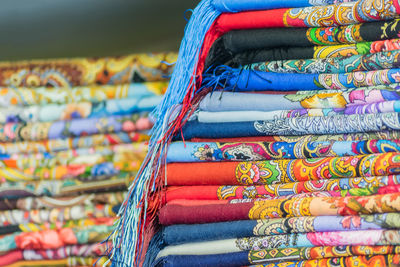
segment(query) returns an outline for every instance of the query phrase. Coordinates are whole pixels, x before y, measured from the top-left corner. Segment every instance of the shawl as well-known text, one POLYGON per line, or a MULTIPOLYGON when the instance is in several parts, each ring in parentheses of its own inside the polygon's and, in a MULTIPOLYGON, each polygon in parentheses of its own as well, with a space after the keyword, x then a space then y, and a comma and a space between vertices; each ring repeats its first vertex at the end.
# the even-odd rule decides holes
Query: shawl
POLYGON ((108 226, 112 226, 114 222, 114 217, 105 217, 101 218, 89 218, 74 220, 69 220, 61 222, 36 224, 34 223, 21 224, 11 225, 0 227, 0 231, 2 235, 18 232, 30 233, 35 232, 50 230, 60 230, 64 228, 77 228, 84 229, 88 227, 99 225, 108 226))
POLYGON ((222 74, 222 78, 211 77, 207 84, 215 83, 214 79, 221 79, 226 85, 225 90, 248 91, 263 91, 267 90, 286 91, 311 90, 331 89, 335 90, 342 89, 349 89, 369 86, 386 85, 400 82, 399 73, 400 69, 389 69, 361 72, 356 72, 333 74, 309 74, 287 73, 277 73, 240 69, 233 69, 227 68, 226 74, 222 74))
POLYGON ((159 260, 157 267, 162 266, 204 266, 237 267, 246 266, 252 264, 257 264, 256 266, 280 267, 309 266, 354 266, 354 264, 365 264, 365 266, 371 266, 375 264, 382 266, 390 266, 394 263, 400 260, 398 254, 399 246, 339 246, 335 247, 329 246, 323 246, 321 247, 299 247, 266 249, 258 251, 238 252, 208 255, 172 255, 164 257, 159 260))
POLYGON ((43 86, 50 87, 64 87, 83 86, 101 84, 120 84, 134 82, 139 82, 165 80, 165 77, 172 73, 172 66, 163 63, 166 61, 173 62, 176 60, 176 54, 172 53, 159 54, 138 54, 119 57, 89 58, 58 59, 5 62, 0 63, 0 86, 7 86, 16 87, 20 86, 33 87, 43 86))
POLYGON ((73 137, 77 137, 85 135, 100 134, 140 131, 151 129, 151 123, 148 118, 142 117, 138 114, 133 115, 119 116, 113 116, 97 118, 77 119, 69 121, 41 122, 43 123, 15 123, 13 122, 0 125, 0 142, 27 141, 39 141, 47 139, 55 139, 73 137))
POLYGON ((284 47, 310 47, 314 45, 326 45, 353 44, 365 42, 398 38, 400 29, 399 20, 394 20, 389 22, 383 21, 335 27, 303 28, 272 28, 258 29, 236 30, 228 32, 216 40, 213 44, 209 52, 208 57, 206 62, 218 62, 223 63, 229 61, 233 56, 242 52, 264 49, 262 50, 284 47))
MULTIPOLYGON (((0 155, 0 160, 8 160, 18 162, 21 158, 23 161, 32 162, 43 160, 62 162, 69 162, 73 161, 72 157, 73 158, 87 156, 85 157, 91 158, 91 156, 108 156, 112 159, 114 154, 128 154, 140 156, 146 153, 147 149, 147 144, 144 142, 139 142, 135 143, 131 143, 121 144, 106 146, 86 147, 73 149, 50 152, 34 153, 24 154, 23 151, 18 151, 18 153, 7 154, 5 153, 0 155)), ((19 165, 16 162, 15 165, 19 165)))
POLYGON ((127 188, 127 184, 136 173, 127 173, 123 172, 115 175, 103 175, 95 177, 91 176, 81 177, 83 176, 74 177, 74 179, 56 180, 23 181, 17 182, 2 182, 0 189, 0 199, 7 199, 20 198, 32 196, 38 196, 36 197, 44 196, 53 197, 69 195, 76 195, 84 193, 104 192, 111 191, 124 190, 127 188))
POLYGON ((101 244, 93 244, 75 245, 67 246, 60 248, 56 249, 36 250, 16 250, 5 254, 0 257, 0 266, 9 265, 18 261, 31 261, 35 260, 38 261, 45 260, 49 260, 64 259, 68 257, 96 257, 100 256, 104 253, 105 249, 106 243, 101 244))
POLYGON ((307 159, 286 159, 262 161, 220 162, 175 163, 167 164, 166 169, 168 176, 166 182, 169 186, 180 185, 257 185, 287 183, 301 181, 342 178, 366 177, 396 174, 399 172, 400 162, 400 153, 391 153, 362 155, 356 156, 315 158, 307 159))
POLYGON ((399 138, 399 131, 379 131, 381 132, 358 133, 335 134, 319 135, 313 135, 291 136, 273 136, 251 137, 229 138, 220 138, 216 139, 204 138, 193 138, 189 140, 192 142, 250 142, 272 142, 276 141, 291 142, 298 142, 303 140, 307 142, 318 141, 356 141, 363 140, 380 139, 384 139, 391 140, 399 138))
POLYGON ((109 85, 84 87, 60 88, 44 87, 30 88, 24 87, 10 88, 4 87, 0 88, 0 93, 2 97, 0 100, 0 107, 9 107, 10 104, 20 106, 55 104, 66 104, 80 102, 99 102, 116 99, 135 98, 143 98, 162 94, 166 91, 167 82, 149 82, 147 83, 126 84, 116 85, 109 85))
MULTIPOLYGON (((396 193, 400 191, 400 185, 380 186, 381 187, 366 184, 370 186, 364 188, 362 187, 339 190, 331 190, 327 191, 323 190, 316 190, 308 192, 293 194, 286 192, 286 194, 276 195, 270 192, 264 193, 267 186, 221 186, 217 187, 209 186, 194 186, 180 187, 181 191, 185 190, 185 193, 181 195, 177 195, 179 192, 174 192, 175 188, 167 189, 167 193, 163 196, 166 203, 174 203, 178 200, 183 200, 187 199, 192 200, 233 200, 237 199, 241 200, 246 199, 285 199, 318 197, 359 196, 366 196, 380 194, 396 193), (190 193, 191 195, 187 197, 190 193)), ((287 184, 282 184, 287 186, 287 184)))
POLYGON ((290 183, 263 185, 254 185, 244 186, 238 185, 234 186, 230 185, 208 185, 186 186, 168 186, 163 194, 164 198, 164 203, 166 203, 181 199, 196 200, 222 200, 245 199, 254 199, 263 198, 267 199, 278 198, 290 198, 298 196, 300 197, 307 196, 307 194, 315 192, 321 196, 325 194, 335 196, 362 195, 368 195, 376 193, 380 194, 392 191, 397 190, 400 183, 400 176, 396 175, 380 176, 334 179, 314 180, 290 183))
POLYGON ((350 215, 399 212, 400 208, 400 193, 392 193, 388 194, 364 196, 328 197, 294 198, 290 199, 256 200, 234 200, 230 201, 224 200, 211 201, 201 200, 187 200, 175 201, 162 207, 159 214, 159 220, 162 225, 183 224, 193 224, 219 222, 242 220, 256 220, 270 218, 297 217, 308 216, 326 216, 339 215, 343 216, 350 215))
POLYGON ((0 238, 1 243, 0 250, 2 253, 16 249, 20 250, 25 249, 55 249, 70 245, 87 244, 101 242, 109 233, 112 229, 112 226, 98 225, 84 228, 64 228, 60 230, 49 230, 27 233, 14 233, 0 238))
POLYGON ((69 120, 87 118, 96 118, 123 115, 129 115, 135 113, 151 111, 161 100, 163 96, 150 96, 151 97, 117 99, 99 102, 80 102, 60 105, 56 104, 30 106, 26 107, 12 106, 1 108, 0 106, 0 123, 3 124, 10 122, 26 123, 35 122, 52 122, 60 120, 69 120))
POLYGON ((98 176, 102 177, 107 176, 116 175, 125 172, 133 172, 138 170, 140 163, 136 162, 132 163, 128 156, 126 157, 126 161, 120 160, 113 162, 104 161, 99 163, 91 164, 63 165, 56 165, 52 167, 42 167, 21 169, 9 167, 2 167, 0 170, 0 174, 4 181, 18 182, 19 181, 26 181, 62 179, 73 179, 71 178, 84 179, 90 177, 93 179, 98 176))
POLYGON ((229 1, 223 0, 212 0, 212 6, 221 12, 227 12, 232 13, 253 10, 259 10, 284 8, 297 7, 320 6, 336 4, 346 2, 350 2, 352 1, 338 0, 320 0, 316 1, 308 0, 292 0, 283 2, 275 0, 267 0, 269 1, 263 0, 255 1, 233 0, 229 1))
POLYGON ((397 213, 384 213, 382 214, 339 216, 317 216, 282 218, 270 218, 259 220, 252 220, 232 221, 201 224, 189 224, 173 225, 167 226, 162 229, 162 242, 166 245, 173 245, 196 242, 259 236, 288 234, 293 233, 300 233, 346 231, 369 230, 392 229, 398 229, 400 225, 399 219, 400 215, 397 213))
POLYGON ((363 132, 369 132, 387 130, 400 130, 399 113, 373 113, 371 114, 360 114, 342 115, 315 117, 297 117, 282 119, 276 119, 264 121, 231 122, 213 123, 201 123, 197 121, 188 121, 183 128, 181 134, 176 136, 175 140, 198 138, 220 138, 250 136, 281 135, 297 135, 314 134, 318 135, 331 134, 339 134, 363 132))
POLYGON ((211 55, 207 58, 206 65, 207 69, 213 66, 226 65, 234 67, 260 62, 269 61, 285 60, 308 59, 345 58, 351 56, 372 54, 382 52, 394 51, 400 49, 400 39, 390 39, 388 40, 381 40, 370 42, 363 42, 352 44, 347 44, 324 46, 318 45, 306 47, 299 47, 295 46, 270 48, 244 51, 233 55, 228 55, 216 53, 216 56, 211 55))
POLYGON ((351 89, 342 91, 334 90, 304 91, 298 91, 292 94, 286 93, 273 94, 263 93, 256 94, 254 93, 220 92, 215 92, 207 94, 200 102, 199 107, 200 111, 216 112, 231 111, 263 111, 292 110, 307 109, 344 108, 355 105, 364 105, 389 101, 395 101, 400 100, 400 91, 388 88, 384 89, 379 86, 378 87, 351 89))
POLYGON ((348 25, 344 26, 334 27, 300 28, 271 28, 257 29, 237 30, 231 31, 226 33, 214 42, 212 47, 209 52, 209 57, 216 48, 220 53, 222 48, 226 54, 236 54, 244 51, 269 48, 295 46, 303 47, 315 45, 324 45, 347 44, 357 43, 369 41, 392 39, 398 38, 400 30, 399 19, 389 21, 382 21, 348 25))
POLYGON ((9 143, 0 143, 0 151, 1 155, 9 154, 32 153, 55 153, 61 151, 77 149, 89 149, 93 147, 117 145, 148 141, 149 136, 145 134, 137 132, 118 132, 120 133, 98 134, 88 136, 72 137, 60 139, 48 139, 40 141, 24 141, 9 143))
POLYGON ((228 239, 213 241, 188 243, 180 245, 169 246, 160 251, 158 258, 164 257, 170 255, 204 255, 228 253, 253 250, 271 249, 275 248, 296 247, 333 246, 342 246, 357 245, 361 246, 390 245, 400 245, 399 230, 361 230, 359 231, 316 232, 310 233, 301 233, 265 236, 228 239))
POLYGON ((19 210, 12 210, 0 211, 0 225, 2 226, 31 223, 38 223, 36 224, 61 222, 70 220, 74 220, 90 218, 99 218, 115 216, 118 210, 120 205, 108 205, 100 204, 95 206, 89 206, 79 205, 71 207, 63 208, 40 209, 36 209, 27 211, 19 210))
POLYGON ((91 266, 100 267, 107 263, 108 257, 104 256, 100 257, 66 257, 62 259, 56 260, 34 260, 36 259, 25 261, 18 261, 6 266, 9 267, 40 267, 44 266, 61 267, 74 267, 91 266))
POLYGON ((168 163, 175 162, 190 162, 243 161, 251 161, 279 159, 313 158, 358 155, 391 152, 400 152, 400 140, 367 140, 363 141, 327 141, 323 142, 319 141, 311 142, 248 142, 227 143, 197 142, 174 142, 169 145, 166 159, 168 163))
POLYGON ((400 54, 400 50, 392 50, 392 51, 372 53, 373 54, 355 55, 344 57, 331 57, 319 59, 282 60, 262 62, 243 66, 244 69, 248 69, 267 72, 290 73, 320 74, 323 73, 341 73, 361 71, 369 71, 386 69, 399 68, 400 62, 399 58, 400 54))
MULTIPOLYGON (((132 160, 130 169, 133 169, 139 165, 144 156, 145 148, 140 151, 133 151, 127 150, 129 146, 124 149, 117 150, 117 148, 113 154, 110 150, 101 151, 98 153, 90 153, 90 150, 77 151, 76 155, 68 155, 68 151, 63 151, 56 154, 45 154, 47 155, 39 154, 37 158, 35 154, 23 154, 21 155, 15 154, 11 156, 7 155, 2 156, 0 160, 0 164, 4 167, 17 168, 15 169, 23 170, 31 168, 44 169, 49 168, 47 169, 55 168, 53 170, 65 168, 78 168, 81 166, 91 166, 108 162, 109 163, 124 165, 128 160, 132 160), (81 155, 80 152, 84 152, 81 155)), ((23 171, 26 173, 35 173, 32 171, 23 171)), ((129 168, 124 168, 125 170, 129 170, 129 168)), ((74 153, 74 150, 69 152, 74 153)), ((130 147, 134 148, 134 146, 130 147)))
POLYGON ((326 116, 346 115, 357 114, 385 113, 396 112, 400 112, 400 101, 387 101, 383 102, 379 102, 367 104, 351 105, 347 106, 344 108, 334 108, 312 109, 277 110, 264 112, 260 111, 241 111, 219 112, 208 112, 200 111, 195 114, 195 118, 202 123, 211 123, 234 122, 257 121, 265 121, 269 120, 290 118, 299 117, 326 116))
POLYGON ((53 198, 49 197, 43 197, 35 198, 31 197, 18 199, 10 199, 0 200, 0 210, 9 210, 16 209, 28 211, 32 209, 39 209, 62 208, 71 207, 79 205, 94 206, 98 204, 120 205, 127 193, 119 191, 121 192, 104 193, 96 194, 84 194, 77 196, 73 196, 57 197, 53 198))
MULTIPOLYGON (((150 142, 149 153, 137 177, 135 178, 120 212, 121 218, 113 235, 114 243, 113 250, 111 254, 116 266, 131 265, 138 265, 152 233, 152 223, 155 219, 158 203, 150 206, 148 200, 152 191, 156 193, 161 189, 160 168, 166 148, 172 137, 181 127, 186 119, 186 114, 191 106, 191 102, 200 88, 205 59, 211 46, 215 40, 226 32, 237 29, 276 27, 303 27, 334 26, 354 24, 361 22, 385 20, 389 20, 397 16, 400 11, 399 3, 395 0, 383 0, 382 6, 371 6, 369 2, 365 0, 335 5, 298 8, 283 8, 279 9, 222 14, 215 8, 210 0, 202 0, 195 10, 185 30, 185 36, 181 46, 176 65, 167 91, 162 102, 152 113, 156 119, 155 125, 150 142), (146 213, 148 207, 150 212, 146 213)), ((368 131, 379 131, 376 126, 368 131)), ((229 1, 224 1, 225 6, 229 8, 229 1)), ((357 127, 358 132, 363 132, 357 127)), ((341 131, 333 131, 338 134, 341 131)))

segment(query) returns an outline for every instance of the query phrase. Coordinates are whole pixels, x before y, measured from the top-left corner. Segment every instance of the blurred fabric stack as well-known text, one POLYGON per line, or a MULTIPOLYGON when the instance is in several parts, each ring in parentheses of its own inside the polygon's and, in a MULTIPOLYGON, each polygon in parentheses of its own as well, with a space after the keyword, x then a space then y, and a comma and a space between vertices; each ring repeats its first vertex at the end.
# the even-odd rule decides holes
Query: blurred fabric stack
POLYGON ((115 217, 125 197, 127 188, 135 176, 147 152, 148 132, 152 126, 149 114, 160 101, 166 89, 172 66, 167 63, 176 61, 176 54, 170 53, 144 54, 102 58, 83 58, 48 60, 38 60, 0 63, 0 214, 0 266, 84 266, 101 265, 107 261, 106 250, 110 243, 107 239, 112 231, 115 217))

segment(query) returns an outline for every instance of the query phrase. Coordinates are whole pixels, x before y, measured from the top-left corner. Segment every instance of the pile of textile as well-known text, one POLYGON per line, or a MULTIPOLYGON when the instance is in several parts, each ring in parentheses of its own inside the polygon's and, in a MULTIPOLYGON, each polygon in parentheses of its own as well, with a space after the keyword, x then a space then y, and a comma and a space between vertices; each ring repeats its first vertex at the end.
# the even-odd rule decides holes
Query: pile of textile
POLYGON ((148 154, 129 192, 116 229, 111 257, 114 266, 386 266, 400 266, 400 45, 399 0, 294 0, 282 1, 260 0, 203 0, 194 11, 187 26, 171 81, 162 103, 156 109, 158 117, 152 132, 148 154))
POLYGON ((112 231, 116 216, 130 184, 147 152, 148 130, 153 126, 148 114, 160 102, 173 68, 162 61, 174 62, 177 54, 166 54, 153 54, 131 55, 120 57, 22 61, 0 63, 0 225, 0 266, 91 266, 95 264, 100 266, 108 261, 107 249, 112 244, 107 239, 112 231))

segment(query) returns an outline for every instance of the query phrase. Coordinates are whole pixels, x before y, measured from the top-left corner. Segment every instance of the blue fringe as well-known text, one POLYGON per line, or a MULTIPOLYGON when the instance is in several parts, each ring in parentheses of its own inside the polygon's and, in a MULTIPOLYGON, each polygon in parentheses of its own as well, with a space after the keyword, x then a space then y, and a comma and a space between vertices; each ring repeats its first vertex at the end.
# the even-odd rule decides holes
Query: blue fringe
POLYGON ((160 105, 152 112, 151 116, 157 120, 151 132, 152 136, 149 145, 149 151, 146 157, 145 161, 129 189, 129 193, 124 203, 119 212, 120 218, 114 231, 110 236, 113 240, 113 248, 109 255, 114 267, 138 266, 143 240, 139 240, 140 229, 144 226, 140 224, 139 218, 142 218, 142 224, 146 219, 146 213, 148 206, 147 199, 142 197, 146 196, 155 189, 155 179, 163 162, 167 144, 170 140, 172 136, 164 136, 168 130, 170 121, 174 119, 180 112, 179 105, 183 100, 187 93, 187 89, 195 84, 196 80, 193 74, 196 70, 197 65, 203 42, 208 31, 216 19, 221 13, 213 7, 210 0, 202 0, 195 9, 185 29, 185 34, 180 47, 178 58, 168 89, 160 105), (161 157, 156 157, 156 155, 161 155, 161 157))

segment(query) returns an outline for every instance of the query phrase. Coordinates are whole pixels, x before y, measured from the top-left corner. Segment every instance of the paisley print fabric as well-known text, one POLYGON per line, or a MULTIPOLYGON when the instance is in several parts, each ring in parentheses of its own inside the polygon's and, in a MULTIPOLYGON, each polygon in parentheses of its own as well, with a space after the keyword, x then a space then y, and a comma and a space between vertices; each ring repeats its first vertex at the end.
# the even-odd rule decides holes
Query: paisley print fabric
POLYGON ((323 232, 367 230, 392 229, 398 229, 399 225, 399 213, 383 213, 385 214, 362 215, 340 216, 313 216, 301 217, 279 218, 268 218, 260 220, 242 220, 201 224, 184 224, 165 226, 163 229, 163 242, 168 245, 174 245, 192 242, 210 241, 215 240, 261 236, 270 236, 294 233, 323 232))
POLYGON ((151 54, 131 55, 120 57, 94 58, 83 58, 51 60, 40 60, 9 62, 2 62, 0 65, 0 86, 8 86, 15 87, 19 86, 34 87, 44 86, 49 87, 64 87, 81 86, 101 84, 121 84, 125 83, 164 80, 163 76, 170 74, 172 67, 166 64, 161 63, 161 61, 172 62, 176 60, 177 55, 173 53, 167 53, 163 54, 151 54))
POLYGON ((112 85, 99 86, 77 87, 68 88, 62 87, 42 87, 34 88, 24 87, 10 88, 4 87, 0 88, 0 93, 1 97, 0 102, 0 107, 9 107, 10 104, 18 106, 44 105, 49 104, 68 104, 78 102, 91 102, 95 103, 104 101, 131 98, 138 98, 149 97, 163 94, 168 86, 168 82, 147 82, 149 83, 112 85))
POLYGON ((48 139, 40 141, 24 141, 9 143, 0 143, 0 151, 3 156, 6 154, 18 154, 22 152, 29 153, 44 153, 49 152, 56 153, 56 152, 74 149, 89 149, 94 147, 115 145, 122 144, 128 144, 132 142, 141 142, 148 141, 149 136, 143 133, 135 132, 127 133, 123 132, 118 133, 104 134, 98 134, 87 136, 83 136, 71 138, 53 139, 48 139))
POLYGON ((125 132, 130 132, 150 129, 152 125, 148 119, 137 114, 132 115, 120 116, 113 116, 97 118, 81 119, 77 119, 69 121, 43 122, 44 123, 17 123, 13 122, 0 125, 0 142, 27 141, 39 141, 49 139, 53 139, 73 137, 77 137, 86 135, 125 132))
POLYGON ((168 181, 168 185, 222 185, 262 185, 286 183, 314 180, 365 177, 379 176, 395 174, 399 173, 400 153, 389 152, 389 153, 339 157, 312 158, 306 159, 255 161, 229 162, 218 162, 176 163, 167 164, 168 181))
POLYGON ((303 73, 307 74, 334 73, 342 73, 360 71, 368 71, 394 68, 398 68, 400 64, 399 58, 400 54, 399 50, 361 55, 354 55, 340 58, 334 57, 330 57, 322 59, 310 59, 288 60, 269 61, 269 62, 256 63, 244 66, 243 68, 266 72, 289 73, 303 73))
POLYGON ((175 142, 170 145, 168 150, 167 157, 167 162, 201 162, 206 161, 210 162, 221 161, 252 161, 276 159, 312 158, 356 155, 380 153, 391 152, 400 152, 400 141, 396 140, 371 140, 367 141, 354 141, 298 142, 265 142, 231 143, 191 142, 175 142))
POLYGON ((400 248, 399 246, 344 246, 342 247, 319 247, 305 248, 307 247, 299 248, 273 249, 268 250, 254 251, 249 252, 249 259, 252 264, 271 262, 275 261, 277 259, 281 260, 286 258, 289 260, 302 260, 319 259, 339 257, 362 256, 382 255, 389 254, 400 254, 399 250, 400 248))

